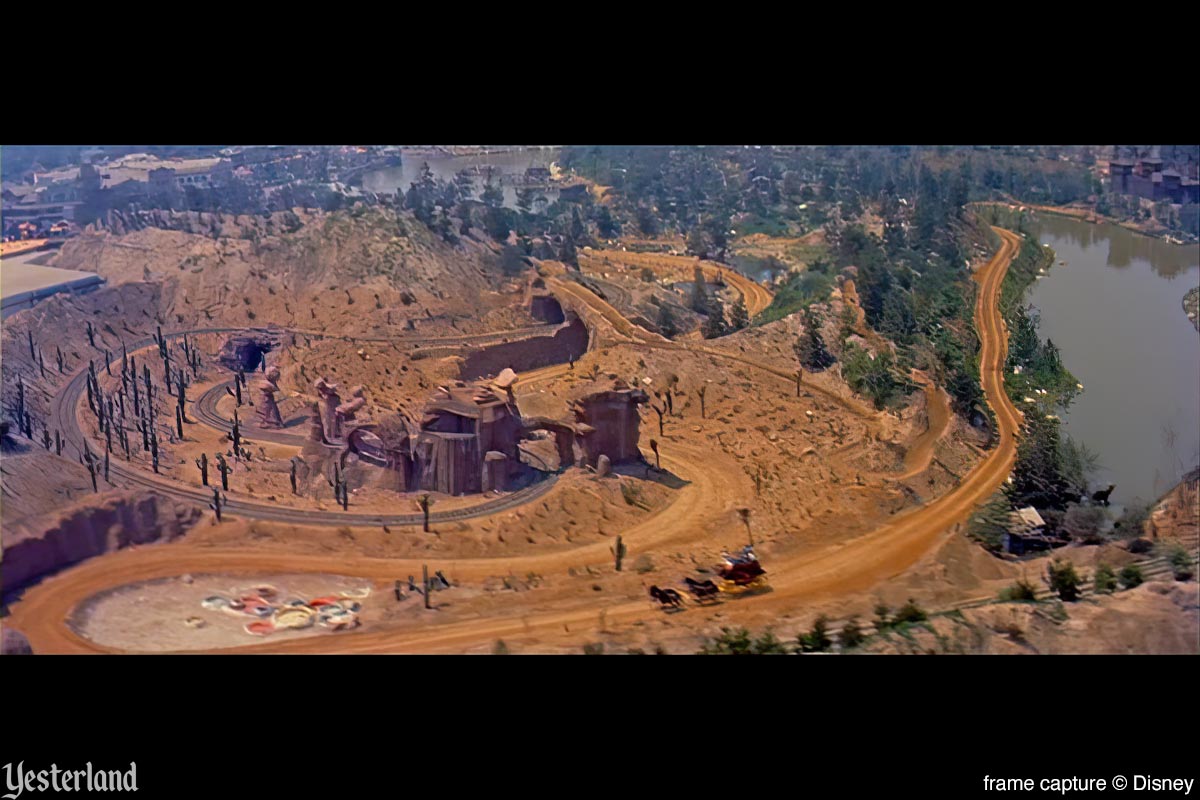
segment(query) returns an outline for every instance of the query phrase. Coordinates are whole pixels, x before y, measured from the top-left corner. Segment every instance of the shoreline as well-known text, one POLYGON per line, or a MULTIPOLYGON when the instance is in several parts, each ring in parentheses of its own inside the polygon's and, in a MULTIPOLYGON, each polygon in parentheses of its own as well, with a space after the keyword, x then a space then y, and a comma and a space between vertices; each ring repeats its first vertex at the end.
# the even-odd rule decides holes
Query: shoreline
POLYGON ((1071 218, 1094 224, 1108 224, 1123 228, 1150 238, 1166 241, 1167 243, 1184 245, 1195 243, 1174 241, 1174 232, 1167 229, 1159 229, 1149 230, 1137 224, 1100 214, 1093 209, 1069 206, 1049 206, 1024 203, 1017 203, 1018 207, 1023 206, 1032 211, 1071 218))
POLYGON ((1188 291, 1182 299, 1181 304, 1185 314, 1199 333, 1200 331, 1200 287, 1195 287, 1188 291))

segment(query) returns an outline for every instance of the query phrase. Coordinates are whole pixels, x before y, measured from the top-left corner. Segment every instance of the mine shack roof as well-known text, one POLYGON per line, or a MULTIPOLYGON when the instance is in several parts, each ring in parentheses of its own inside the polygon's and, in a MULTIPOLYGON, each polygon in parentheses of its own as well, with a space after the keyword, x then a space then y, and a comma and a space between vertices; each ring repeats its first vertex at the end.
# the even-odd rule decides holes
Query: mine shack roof
POLYGON ((1015 511, 1013 515, 1015 523, 1022 527, 1029 528, 1040 528, 1045 526, 1045 522, 1034 507, 1030 506, 1015 511))

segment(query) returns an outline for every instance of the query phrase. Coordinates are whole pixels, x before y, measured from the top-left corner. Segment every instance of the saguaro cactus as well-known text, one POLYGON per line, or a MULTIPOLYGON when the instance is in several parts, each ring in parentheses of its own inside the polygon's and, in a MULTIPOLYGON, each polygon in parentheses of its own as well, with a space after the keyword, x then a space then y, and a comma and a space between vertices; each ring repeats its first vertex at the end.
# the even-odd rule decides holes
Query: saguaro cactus
POLYGON ((209 505, 210 508, 214 510, 216 522, 221 523, 221 506, 222 504, 219 492, 216 488, 213 488, 213 500, 209 505))
POLYGON ((294 457, 291 461, 290 476, 291 491, 293 495, 297 495, 297 462, 294 457))
POLYGON ((428 575, 428 569, 427 565, 423 565, 422 569, 423 577, 423 583, 424 605, 427 610, 431 608, 430 598, 431 590, 431 586, 428 575))
POLYGON ((208 487, 208 461, 206 453, 202 453, 200 458, 195 461, 195 462, 201 473, 202 485, 208 487))
POLYGON ((650 407, 654 410, 658 417, 659 429, 660 436, 664 434, 664 416, 666 409, 651 403, 650 407))
POLYGON ((615 571, 621 572, 623 560, 627 554, 627 549, 623 541, 622 537, 618 535, 614 546, 609 550, 613 553, 615 561, 615 571))
POLYGON ((705 400, 707 387, 703 385, 696 390, 699 397, 701 408, 701 413, 702 419, 706 419, 705 404, 705 400))
POLYGON ((221 476, 222 486, 222 490, 228 491, 228 475, 232 472, 232 468, 230 467, 225 459, 223 454, 216 454, 217 464, 217 468, 221 476))
POLYGON ((417 500, 417 504, 422 510, 424 519, 423 524, 423 530, 429 533, 429 525, 430 507, 433 503, 431 496, 427 493, 421 495, 417 500))
POLYGON ((801 387, 803 375, 803 369, 797 369, 796 374, 796 396, 799 397, 801 396, 801 387))
POLYGON ((182 406, 176 406, 176 422, 177 434, 180 440, 182 440, 184 435, 183 432, 183 425, 182 406))
POLYGON ((88 338, 90 346, 95 347, 95 330, 91 322, 89 320, 86 325, 86 334, 88 338))

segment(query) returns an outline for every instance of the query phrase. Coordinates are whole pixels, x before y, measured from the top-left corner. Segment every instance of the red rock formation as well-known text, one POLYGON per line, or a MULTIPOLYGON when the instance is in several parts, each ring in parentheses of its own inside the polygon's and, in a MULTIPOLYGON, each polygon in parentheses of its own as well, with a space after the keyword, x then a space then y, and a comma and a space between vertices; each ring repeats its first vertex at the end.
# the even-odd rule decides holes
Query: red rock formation
POLYGON ((260 396, 259 404, 257 408, 260 426, 266 428, 283 428, 283 421, 274 395, 279 391, 278 381, 280 377, 280 371, 278 367, 271 367, 267 372, 264 379, 258 385, 260 396))
POLYGON ((153 492, 138 491, 110 494, 99 504, 86 503, 70 508, 54 519, 37 518, 37 527, 17 525, 6 528, 4 535, 4 551, 0 571, 6 592, 19 588, 42 576, 88 558, 135 544, 144 544, 180 536, 202 516, 195 506, 176 504, 153 492))

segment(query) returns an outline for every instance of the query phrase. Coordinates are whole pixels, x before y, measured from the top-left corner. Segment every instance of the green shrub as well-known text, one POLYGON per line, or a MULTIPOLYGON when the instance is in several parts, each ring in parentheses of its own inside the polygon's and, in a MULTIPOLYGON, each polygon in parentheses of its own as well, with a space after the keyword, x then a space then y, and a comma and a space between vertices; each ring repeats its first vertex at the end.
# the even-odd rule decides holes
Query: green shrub
POLYGON ((814 622, 812 629, 807 633, 801 634, 798 638, 798 644, 801 652, 825 652, 832 646, 832 641, 828 635, 828 619, 825 615, 821 615, 814 622))
POLYGON ((838 636, 838 640, 841 647, 845 649, 856 647, 862 643, 866 638, 857 620, 857 616, 852 616, 844 624, 838 636))
POLYGON ((1194 578, 1194 560, 1185 548, 1176 543, 1167 547, 1164 554, 1171 567, 1175 579, 1179 581, 1186 581, 1194 578))
POLYGON ((1002 601, 1014 601, 1025 602, 1036 601, 1036 589, 1033 584, 1024 578, 1022 578, 999 592, 999 599, 1002 601))
POLYGON ((914 623, 924 621, 928 619, 927 613, 910 598, 896 613, 893 624, 910 623, 914 623))
POLYGON ((1097 566, 1093 580, 1094 584, 1094 591, 1098 594, 1112 594, 1116 589, 1118 584, 1116 574, 1108 564, 1102 563, 1097 566))
POLYGON ((1129 564, 1122 569, 1119 575, 1120 582, 1123 588, 1127 589, 1131 589, 1141 585, 1144 581, 1144 576, 1139 566, 1135 564, 1129 564))
POLYGON ((754 640, 751 646, 751 653, 757 655, 788 654, 787 648, 776 638, 772 632, 768 630, 758 638, 754 640))
POLYGON ((752 654, 752 644, 749 632, 746 628, 731 629, 722 627, 720 636, 705 641, 698 653, 702 655, 731 655, 752 654))
POLYGON ((1050 587, 1063 601, 1072 602, 1078 599, 1082 581, 1071 562, 1066 560, 1055 559, 1047 568, 1047 581, 1050 587))

